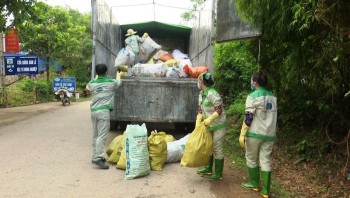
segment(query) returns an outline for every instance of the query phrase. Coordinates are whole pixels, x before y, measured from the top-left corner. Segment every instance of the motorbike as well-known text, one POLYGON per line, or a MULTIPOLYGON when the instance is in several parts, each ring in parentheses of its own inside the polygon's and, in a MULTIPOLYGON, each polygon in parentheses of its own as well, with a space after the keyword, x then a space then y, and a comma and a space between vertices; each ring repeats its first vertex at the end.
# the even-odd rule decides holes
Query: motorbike
POLYGON ((70 97, 67 95, 69 95, 68 91, 64 90, 59 90, 58 93, 59 96, 63 106, 67 106, 65 105, 70 104, 70 97))

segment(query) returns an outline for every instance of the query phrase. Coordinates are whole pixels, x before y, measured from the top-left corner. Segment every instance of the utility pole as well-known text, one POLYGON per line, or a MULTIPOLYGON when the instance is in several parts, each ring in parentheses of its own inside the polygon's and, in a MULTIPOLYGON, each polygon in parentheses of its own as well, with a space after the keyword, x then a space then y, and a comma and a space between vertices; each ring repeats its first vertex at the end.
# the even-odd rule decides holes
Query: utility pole
POLYGON ((7 97, 5 83, 5 72, 4 55, 4 51, 3 34, 4 33, 0 32, 0 88, 2 89, 0 97, 1 100, 0 101, 2 101, 3 105, 7 107, 7 97))

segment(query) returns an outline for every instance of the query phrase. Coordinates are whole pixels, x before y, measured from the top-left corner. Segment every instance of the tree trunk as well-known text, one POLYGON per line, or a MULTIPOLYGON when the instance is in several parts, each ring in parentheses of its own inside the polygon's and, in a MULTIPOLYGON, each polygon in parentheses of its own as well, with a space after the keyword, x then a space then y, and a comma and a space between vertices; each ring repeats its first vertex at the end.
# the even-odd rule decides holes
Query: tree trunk
POLYGON ((50 59, 48 56, 46 59, 46 72, 47 80, 47 84, 49 84, 50 76, 50 59))

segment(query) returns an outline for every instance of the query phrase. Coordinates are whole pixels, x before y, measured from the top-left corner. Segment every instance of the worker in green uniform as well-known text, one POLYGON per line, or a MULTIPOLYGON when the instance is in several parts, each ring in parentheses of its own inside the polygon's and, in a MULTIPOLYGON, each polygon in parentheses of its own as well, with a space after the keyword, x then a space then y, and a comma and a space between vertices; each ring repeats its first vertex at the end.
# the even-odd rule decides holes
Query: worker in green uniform
POLYGON ((209 180, 218 180, 222 179, 223 175, 224 159, 224 152, 223 150, 227 124, 226 116, 224 110, 222 99, 217 91, 213 88, 214 82, 213 77, 211 73, 202 73, 198 78, 198 88, 201 89, 199 97, 199 105, 198 110, 197 119, 196 123, 201 122, 208 127, 208 131, 210 132, 213 137, 213 154, 210 159, 209 164, 198 170, 197 173, 201 175, 210 175, 209 180), (213 175, 213 165, 216 168, 213 175))
POLYGON ((128 29, 126 35, 124 35, 128 37, 125 40, 125 45, 126 45, 125 49, 133 52, 135 56, 135 59, 134 64, 138 63, 139 61, 139 54, 140 50, 139 48, 139 44, 143 43, 148 36, 147 32, 146 34, 145 32, 143 36, 142 35, 142 39, 140 36, 136 35, 137 31, 134 31, 133 29, 128 29))
POLYGON ((267 76, 261 72, 256 72, 251 79, 251 86, 254 91, 246 99, 245 115, 239 139, 240 146, 245 148, 246 163, 248 167, 249 182, 240 184, 242 187, 256 191, 259 189, 260 170, 261 168, 262 186, 263 184, 261 193, 264 198, 268 198, 270 193, 271 175, 271 155, 274 142, 276 138, 277 108, 277 98, 269 91, 265 88, 268 81, 267 76))
POLYGON ((106 142, 106 138, 107 134, 110 129, 110 112, 114 107, 114 95, 115 91, 121 84, 121 75, 118 71, 116 75, 116 80, 111 78, 107 77, 107 66, 104 64, 96 64, 96 70, 97 78, 91 81, 87 84, 86 89, 90 91, 92 95, 92 101, 90 106, 91 112, 91 119, 93 127, 93 142, 92 163, 98 166, 102 169, 107 169, 110 167, 105 164, 106 155, 105 152, 106 142))

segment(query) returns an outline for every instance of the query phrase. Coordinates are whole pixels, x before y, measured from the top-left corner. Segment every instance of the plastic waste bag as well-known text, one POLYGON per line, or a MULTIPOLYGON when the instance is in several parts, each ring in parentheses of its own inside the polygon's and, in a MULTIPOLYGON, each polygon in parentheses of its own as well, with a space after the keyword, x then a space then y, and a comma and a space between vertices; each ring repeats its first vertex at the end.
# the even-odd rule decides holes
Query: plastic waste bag
POLYGON ((166 134, 167 133, 163 132, 152 131, 150 136, 148 138, 148 147, 150 158, 150 162, 151 170, 160 171, 161 171, 164 165, 165 161, 167 157, 167 142, 165 141, 166 135, 166 134))
POLYGON ((127 125, 126 131, 125 148, 126 160, 126 164, 125 179, 131 179, 147 175, 150 173, 149 153, 148 150, 147 129, 145 124, 140 125, 142 126, 136 125, 127 125))
POLYGON ((115 137, 111 143, 110 144, 106 152, 107 153, 109 157, 108 156, 107 162, 114 164, 117 164, 120 158, 122 150, 123 150, 123 140, 124 136, 122 135, 118 135, 120 136, 115 137), (112 153, 109 152, 113 151, 112 152, 112 153))
POLYGON ((168 78, 180 78, 181 74, 181 71, 179 67, 177 66, 172 66, 174 67, 170 67, 167 69, 166 76, 168 78))
POLYGON ((131 50, 127 50, 124 48, 122 48, 117 55, 117 57, 116 57, 114 66, 117 67, 121 65, 130 65, 134 64, 135 59, 135 55, 131 50))
POLYGON ((159 49, 161 49, 161 46, 159 45, 153 40, 152 40, 149 36, 145 38, 144 42, 139 45, 140 50, 139 59, 141 63, 145 63, 149 61, 150 59, 151 58, 156 54, 159 49))
POLYGON ((181 166, 192 167, 200 167, 208 164, 211 154, 212 156, 213 148, 213 144, 212 135, 207 130, 206 126, 202 123, 198 125, 197 125, 193 132, 191 133, 187 142, 185 148, 184 154, 181 160, 181 166))
POLYGON ((201 73, 208 72, 208 67, 204 66, 190 67, 187 65, 186 64, 183 68, 184 71, 192 78, 198 78, 198 77, 201 73))
POLYGON ((113 152, 113 151, 117 149, 120 143, 122 143, 122 137, 123 139, 122 135, 118 135, 120 136, 115 137, 111 142, 107 148, 106 152, 109 157, 113 152))
POLYGON ((183 155, 185 148, 185 146, 190 135, 191 134, 187 134, 187 135, 180 139, 172 142, 168 142, 167 145, 167 156, 166 163, 179 162, 181 159, 183 155))
MULTIPOLYGON (((116 164, 117 164, 116 166, 117 168, 125 170, 126 168, 126 161, 125 146, 126 130, 123 134, 122 138, 122 142, 120 152, 119 158, 116 164)), ((119 153, 115 153, 116 155, 119 153)), ((116 157, 118 157, 117 155, 116 157)), ((115 160, 116 162, 116 159, 115 160)))
POLYGON ((179 50, 178 49, 174 49, 172 53, 172 56, 176 59, 188 59, 188 55, 183 53, 179 50))
POLYGON ((172 142, 176 140, 172 135, 167 134, 165 138, 165 140, 168 144, 168 142, 172 142))
POLYGON ((133 72, 132 72, 135 77, 164 77, 166 74, 168 67, 166 64, 162 63, 158 63, 156 64, 136 64, 132 69, 133 72))

